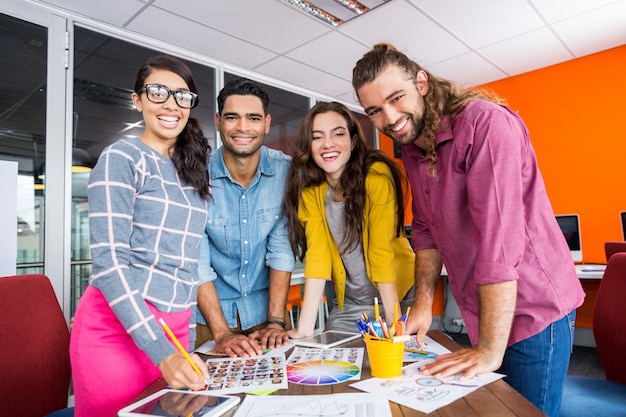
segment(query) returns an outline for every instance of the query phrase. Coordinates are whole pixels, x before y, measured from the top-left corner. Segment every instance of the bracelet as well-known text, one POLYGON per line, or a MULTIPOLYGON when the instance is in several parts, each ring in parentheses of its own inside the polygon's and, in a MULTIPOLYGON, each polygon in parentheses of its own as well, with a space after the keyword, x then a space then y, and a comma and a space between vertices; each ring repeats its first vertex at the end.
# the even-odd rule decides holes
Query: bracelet
POLYGON ((269 325, 271 324, 278 325, 283 328, 284 331, 286 329, 286 325, 285 321, 279 320, 267 320, 267 324, 269 325))

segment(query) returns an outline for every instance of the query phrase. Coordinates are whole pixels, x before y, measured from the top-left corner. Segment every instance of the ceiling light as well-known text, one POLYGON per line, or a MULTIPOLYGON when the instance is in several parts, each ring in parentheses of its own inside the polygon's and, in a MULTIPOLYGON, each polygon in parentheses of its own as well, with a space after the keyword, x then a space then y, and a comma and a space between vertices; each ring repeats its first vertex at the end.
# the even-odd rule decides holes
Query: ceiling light
POLYGON ((72 173, 89 172, 92 170, 91 165, 92 164, 90 155, 84 150, 79 148, 73 148, 72 151, 72 170, 71 168, 72 173))
POLYGON ((391 0, 334 0, 334 2, 327 0, 284 0, 284 1, 317 18, 332 26, 336 27, 375 8, 391 0), (318 6, 323 3, 325 8, 318 6))

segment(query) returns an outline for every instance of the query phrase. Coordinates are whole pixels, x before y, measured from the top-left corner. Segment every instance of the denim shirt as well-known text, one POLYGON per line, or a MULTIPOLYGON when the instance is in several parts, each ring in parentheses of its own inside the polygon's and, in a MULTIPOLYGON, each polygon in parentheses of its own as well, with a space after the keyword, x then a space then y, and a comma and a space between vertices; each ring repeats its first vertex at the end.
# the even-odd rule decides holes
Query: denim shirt
MULTIPOLYGON (((292 272, 295 266, 295 260, 289 241, 286 219, 281 213, 281 207, 285 182, 291 158, 281 152, 262 146, 258 170, 248 187, 244 188, 232 178, 224 163, 222 147, 211 154, 207 168, 211 179, 212 192, 204 238, 201 245, 198 271, 201 284, 213 280, 220 300, 220 304, 229 328, 236 328, 238 311, 242 330, 266 322, 269 299, 269 269, 292 272)), ((198 309, 197 322, 206 325, 206 320, 198 309)))

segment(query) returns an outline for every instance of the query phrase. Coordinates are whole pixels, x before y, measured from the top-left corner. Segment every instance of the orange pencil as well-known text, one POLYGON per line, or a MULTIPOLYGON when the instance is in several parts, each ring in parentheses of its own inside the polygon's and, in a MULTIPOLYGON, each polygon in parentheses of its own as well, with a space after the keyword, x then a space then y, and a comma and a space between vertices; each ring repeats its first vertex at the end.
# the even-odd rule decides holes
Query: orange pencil
POLYGON ((177 338, 169 327, 161 317, 159 322, 170 338, 178 349, 180 351, 196 373, 201 376, 202 372, 201 371, 181 344, 177 338))

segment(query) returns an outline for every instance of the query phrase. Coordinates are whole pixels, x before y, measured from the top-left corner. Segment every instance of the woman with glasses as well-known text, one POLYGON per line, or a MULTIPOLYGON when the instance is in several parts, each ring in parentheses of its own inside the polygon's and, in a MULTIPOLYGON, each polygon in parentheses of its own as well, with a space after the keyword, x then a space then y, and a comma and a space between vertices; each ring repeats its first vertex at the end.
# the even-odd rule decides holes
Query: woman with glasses
POLYGON ((319 102, 307 113, 292 143, 293 159, 287 178, 284 205, 289 223, 292 249, 305 264, 305 282, 303 303, 297 328, 288 331, 291 338, 302 338, 313 334, 318 307, 324 291, 326 281, 332 279, 337 297, 326 324, 326 329, 358 332, 355 322, 365 313, 373 320, 385 321, 390 330, 394 324, 394 307, 402 300, 402 311, 412 304, 414 275, 414 254, 404 234, 404 214, 403 175, 397 165, 381 151, 367 149, 359 121, 348 108, 338 102, 319 102), (374 296, 382 301, 379 317, 375 318, 374 296))
POLYGON ((135 107, 143 116, 145 130, 139 138, 119 140, 104 150, 90 176, 88 190, 90 230, 90 247, 93 260, 93 269, 88 288, 80 300, 73 326, 70 346, 76 417, 112 417, 162 375, 172 388, 203 389, 207 367, 199 357, 192 355, 197 371, 175 346, 160 323, 161 318, 185 349, 189 349, 193 307, 196 299, 198 280, 196 271, 200 240, 206 223, 209 182, 206 165, 210 149, 197 121, 190 117, 190 111, 197 103, 197 88, 189 68, 177 58, 156 55, 139 69, 132 99, 135 107))

